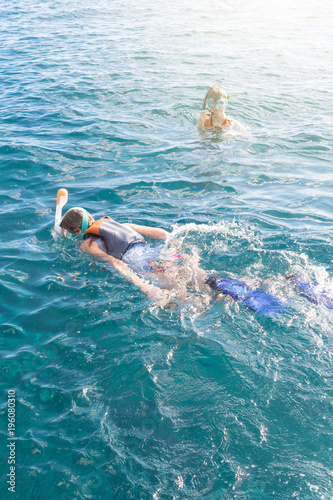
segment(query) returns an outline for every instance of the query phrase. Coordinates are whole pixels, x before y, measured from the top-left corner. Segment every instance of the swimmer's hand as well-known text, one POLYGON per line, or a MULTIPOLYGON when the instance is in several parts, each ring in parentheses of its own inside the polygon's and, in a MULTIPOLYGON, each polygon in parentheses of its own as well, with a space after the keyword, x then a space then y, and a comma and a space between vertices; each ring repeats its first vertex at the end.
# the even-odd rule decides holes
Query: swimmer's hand
POLYGON ((140 287, 141 291, 142 291, 151 299, 155 301, 155 305, 162 308, 169 308, 170 306, 171 295, 169 290, 163 289, 161 289, 153 285, 147 283, 145 287, 140 287))
POLYGON ((205 121, 211 116, 211 113, 207 110, 203 110, 197 122, 197 128, 204 128, 205 121))
POLYGON ((162 301, 169 300, 169 291, 164 289, 160 289, 160 288, 150 284, 146 283, 145 285, 140 287, 141 289, 149 298, 154 299, 159 301, 164 300, 162 301))

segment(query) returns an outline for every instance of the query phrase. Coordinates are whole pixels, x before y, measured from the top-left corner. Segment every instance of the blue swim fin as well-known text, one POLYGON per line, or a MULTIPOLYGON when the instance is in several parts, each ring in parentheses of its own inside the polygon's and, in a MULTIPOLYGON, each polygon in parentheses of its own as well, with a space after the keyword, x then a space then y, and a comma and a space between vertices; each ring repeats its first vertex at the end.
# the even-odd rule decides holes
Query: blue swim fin
POLYGON ((320 304, 325 306, 329 309, 333 309, 333 298, 329 296, 327 291, 318 289, 318 282, 315 280, 309 280, 296 275, 297 276, 288 277, 293 283, 295 287, 300 293, 304 297, 311 302, 316 304, 320 304))
POLYGON ((221 277, 209 276, 206 281, 209 286, 214 289, 232 297, 232 298, 241 302, 251 309, 261 313, 273 315, 279 314, 287 305, 287 303, 279 298, 267 292, 252 287, 243 281, 237 280, 233 280, 221 277))

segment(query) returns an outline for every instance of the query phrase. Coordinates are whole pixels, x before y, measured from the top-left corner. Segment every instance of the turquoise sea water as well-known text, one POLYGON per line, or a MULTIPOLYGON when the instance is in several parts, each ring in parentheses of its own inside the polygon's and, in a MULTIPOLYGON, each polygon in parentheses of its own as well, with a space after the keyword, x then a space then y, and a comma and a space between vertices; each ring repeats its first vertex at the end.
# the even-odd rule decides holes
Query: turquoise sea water
POLYGON ((316 280, 333 294, 332 205, 332 8, 329 2, 210 1, 64 1, 14 1, 0 3, 0 97, 1 223, 2 227, 0 292, 1 302, 1 498, 48 499, 333 499, 332 338, 333 312, 305 300, 285 281, 285 273, 296 273, 316 280), (52 230, 56 193, 61 186, 69 190, 69 205, 82 205, 98 217, 107 213, 120 222, 130 221, 168 229, 186 252, 199 254, 201 267, 257 285, 266 280, 268 290, 291 301, 288 310, 275 317, 263 316, 229 300, 215 303, 201 316, 191 299, 173 309, 160 309, 117 273, 79 253, 76 241, 56 238, 52 230), (225 86, 231 97, 228 113, 248 127, 249 134, 200 133, 195 126, 206 90, 215 81, 225 86), (7 390, 16 390, 16 493, 7 492, 7 390))

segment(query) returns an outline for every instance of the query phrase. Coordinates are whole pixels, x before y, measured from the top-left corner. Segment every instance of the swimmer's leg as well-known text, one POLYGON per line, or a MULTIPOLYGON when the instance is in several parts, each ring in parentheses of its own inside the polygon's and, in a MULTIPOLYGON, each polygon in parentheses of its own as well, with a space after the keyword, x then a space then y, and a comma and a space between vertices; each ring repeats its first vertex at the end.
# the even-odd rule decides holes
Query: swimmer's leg
POLYGON ((286 275, 287 280, 291 281, 295 287, 300 293, 300 295, 304 297, 311 302, 317 304, 324 305, 329 309, 333 309, 333 298, 329 296, 327 291, 319 288, 319 283, 315 280, 310 280, 297 275, 286 275))
POLYGON ((233 280, 221 277, 211 275, 207 277, 206 282, 212 289, 230 296, 234 299, 239 301, 251 309, 261 313, 275 315, 279 313, 287 306, 287 302, 282 300, 267 292, 252 287, 243 281, 237 280, 233 280))

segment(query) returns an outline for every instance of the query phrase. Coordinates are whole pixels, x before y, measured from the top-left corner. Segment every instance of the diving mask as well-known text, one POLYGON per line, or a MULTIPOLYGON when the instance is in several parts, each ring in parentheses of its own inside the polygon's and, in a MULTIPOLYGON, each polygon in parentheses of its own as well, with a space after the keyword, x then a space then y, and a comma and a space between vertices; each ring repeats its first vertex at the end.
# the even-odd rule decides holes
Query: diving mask
POLYGON ((211 103, 214 102, 214 98, 212 97, 207 100, 207 102, 210 108, 212 109, 216 107, 223 109, 227 106, 228 102, 228 99, 230 99, 230 97, 228 94, 227 98, 221 98, 213 104, 211 103), (223 104, 223 105, 220 104, 224 103, 223 104))

